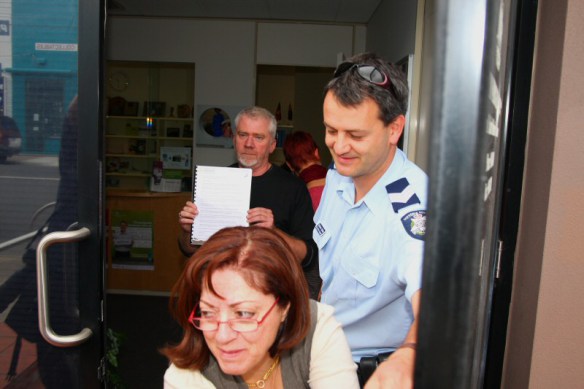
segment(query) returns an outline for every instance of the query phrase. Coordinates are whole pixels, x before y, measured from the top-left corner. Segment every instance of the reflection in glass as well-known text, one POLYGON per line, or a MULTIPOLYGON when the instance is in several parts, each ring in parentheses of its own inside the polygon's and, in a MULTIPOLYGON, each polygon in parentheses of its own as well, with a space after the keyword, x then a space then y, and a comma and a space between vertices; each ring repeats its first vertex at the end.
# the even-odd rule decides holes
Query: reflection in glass
MULTIPOLYGON (((75 388, 79 386, 78 364, 79 348, 58 348, 47 343, 40 335, 38 323, 36 272, 36 247, 41 238, 52 231, 63 231, 76 228, 77 216, 77 143, 79 126, 77 113, 78 5, 77 1, 43 1, 18 0, 7 3, 11 10, 0 18, 9 27, 0 41, 0 62, 2 91, 0 113, 13 119, 20 132, 19 140, 9 141, 14 146, 19 143, 19 152, 9 156, 0 166, 0 328, 4 349, 0 365, 1 381, 13 387, 75 388)), ((51 325, 58 335, 68 335, 79 331, 78 261, 74 244, 60 244, 48 248, 47 255, 51 325)))

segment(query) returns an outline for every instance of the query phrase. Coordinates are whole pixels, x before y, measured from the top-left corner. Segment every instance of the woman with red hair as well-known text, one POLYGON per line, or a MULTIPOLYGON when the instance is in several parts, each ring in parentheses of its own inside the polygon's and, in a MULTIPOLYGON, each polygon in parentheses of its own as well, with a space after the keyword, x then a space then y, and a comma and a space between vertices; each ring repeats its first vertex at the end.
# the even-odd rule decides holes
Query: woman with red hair
POLYGON ((223 229, 216 233, 190 258, 172 291, 171 308, 174 317, 183 329, 183 338, 179 344, 164 348, 163 353, 172 361, 164 376, 164 388, 302 388, 359 388, 356 371, 343 330, 333 316, 332 307, 308 299, 308 288, 300 266, 286 242, 273 230, 261 227, 234 227, 223 229))

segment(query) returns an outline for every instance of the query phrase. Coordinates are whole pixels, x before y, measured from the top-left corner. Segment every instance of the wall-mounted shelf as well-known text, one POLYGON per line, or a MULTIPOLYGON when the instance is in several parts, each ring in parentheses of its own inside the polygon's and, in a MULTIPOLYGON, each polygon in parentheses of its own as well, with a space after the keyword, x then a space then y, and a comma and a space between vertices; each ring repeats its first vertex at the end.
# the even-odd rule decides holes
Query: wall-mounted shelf
POLYGON ((192 116, 194 101, 194 64, 119 61, 109 61, 108 66, 108 82, 107 86, 108 98, 106 104, 107 115, 105 119, 105 154, 106 188, 139 191, 149 191, 154 166, 159 165, 169 150, 190 149, 179 153, 188 158, 183 167, 174 162, 163 168, 163 175, 172 173, 173 177, 182 177, 186 185, 191 176, 194 120, 192 116))

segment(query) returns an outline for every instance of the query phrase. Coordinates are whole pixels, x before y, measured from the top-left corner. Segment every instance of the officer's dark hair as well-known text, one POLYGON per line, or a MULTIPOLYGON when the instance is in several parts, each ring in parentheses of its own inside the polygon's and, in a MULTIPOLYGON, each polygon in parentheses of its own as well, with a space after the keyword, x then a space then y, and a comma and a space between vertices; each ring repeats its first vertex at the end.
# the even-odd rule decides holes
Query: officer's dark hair
POLYGON ((375 67, 389 78, 391 84, 388 88, 371 83, 359 75, 356 68, 354 67, 335 77, 328 82, 324 89, 324 96, 330 91, 342 106, 355 106, 361 104, 365 99, 369 98, 376 102, 380 111, 380 120, 386 125, 390 124, 398 115, 406 115, 408 99, 408 89, 405 75, 398 67, 391 63, 387 62, 373 53, 363 53, 350 58, 345 62, 364 65, 371 65, 375 67))

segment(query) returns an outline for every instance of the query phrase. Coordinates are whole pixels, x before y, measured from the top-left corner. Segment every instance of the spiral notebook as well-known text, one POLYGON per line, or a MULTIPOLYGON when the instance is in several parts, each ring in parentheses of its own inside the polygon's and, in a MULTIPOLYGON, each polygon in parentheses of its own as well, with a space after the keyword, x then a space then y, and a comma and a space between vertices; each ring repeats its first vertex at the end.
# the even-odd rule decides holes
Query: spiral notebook
POLYGON ((247 168, 219 167, 195 165, 193 170, 193 201, 197 206, 199 213, 193 222, 191 233, 191 244, 202 244, 213 234, 222 228, 234 226, 248 226, 247 219, 247 214, 250 204, 252 170, 247 168))

